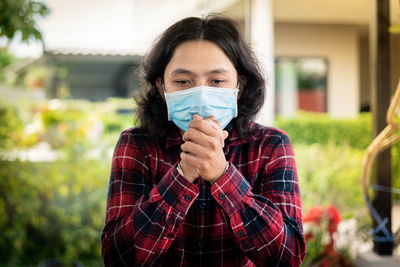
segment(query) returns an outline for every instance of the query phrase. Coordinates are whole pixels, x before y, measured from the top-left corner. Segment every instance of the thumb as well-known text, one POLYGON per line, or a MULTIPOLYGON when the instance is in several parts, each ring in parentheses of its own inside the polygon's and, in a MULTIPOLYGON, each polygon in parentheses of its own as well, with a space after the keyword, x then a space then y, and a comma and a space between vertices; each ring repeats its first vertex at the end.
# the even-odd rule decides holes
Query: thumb
POLYGON ((230 134, 225 130, 223 130, 224 141, 228 136, 230 134))

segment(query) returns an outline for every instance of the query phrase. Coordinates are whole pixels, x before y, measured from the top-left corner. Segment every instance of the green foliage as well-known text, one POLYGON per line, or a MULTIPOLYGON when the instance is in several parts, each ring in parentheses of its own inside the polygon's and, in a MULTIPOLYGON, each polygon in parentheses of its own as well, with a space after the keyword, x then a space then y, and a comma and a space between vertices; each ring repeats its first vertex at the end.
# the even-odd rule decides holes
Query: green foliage
MULTIPOLYGON (((393 177, 392 183, 392 187, 400 189, 400 142, 397 142, 397 143, 393 145, 391 150, 392 162, 392 179, 393 177)), ((396 200, 400 200, 400 196, 399 194, 395 194, 397 195, 394 195, 396 200)))
POLYGON ((17 115, 16 109, 11 107, 7 107, 6 105, 0 103, 0 148, 4 149, 13 147, 15 143, 15 139, 17 139, 21 134, 22 126, 23 128, 22 122, 17 115))
MULTIPOLYGON (((362 160, 365 155, 366 149, 372 140, 371 127, 372 119, 369 113, 361 114, 358 118, 345 120, 333 119, 325 114, 314 114, 302 113, 293 119, 286 119, 278 118, 276 126, 288 132, 293 142, 297 161, 304 211, 315 205, 326 205, 331 203, 337 206, 341 212, 344 219, 356 218, 356 235, 362 239, 370 239, 368 232, 372 227, 371 219, 363 199, 361 183, 361 176, 362 160)), ((394 188, 400 188, 400 141, 391 148, 392 160, 392 175, 394 188)), ((318 246, 310 245, 307 252, 307 258, 313 258, 318 255, 318 246)), ((400 195, 393 194, 394 200, 400 200, 400 195)), ((319 242, 321 237, 317 235, 315 242, 319 242)))
POLYGON ((33 66, 28 69, 26 74, 24 77, 24 83, 27 87, 32 89, 35 88, 43 88, 48 87, 52 74, 55 70, 47 66, 41 65, 37 65, 39 66, 33 66))
MULTIPOLYGON (((342 159, 347 157, 348 163, 352 162, 353 166, 342 171, 351 173, 358 168, 357 172, 360 178, 361 161, 368 146, 372 141, 372 134, 371 129, 372 119, 370 113, 363 113, 354 119, 336 119, 330 118, 328 114, 308 113, 300 113, 297 117, 290 119, 278 118, 276 122, 276 126, 286 131, 289 135, 293 143, 297 145, 307 145, 305 150, 311 150, 319 145, 321 150, 330 149, 326 154, 323 150, 315 153, 318 157, 318 161, 309 164, 310 169, 315 164, 321 167, 325 165, 319 165, 320 157, 318 153, 323 153, 320 155, 330 155, 336 153, 336 156, 329 159, 333 162, 325 161, 326 166, 332 165, 325 170, 332 170, 336 163, 343 161, 342 159), (350 153, 345 157, 341 157, 340 152, 342 149, 344 153, 350 153), (357 164, 355 161, 355 156, 358 160, 357 164), (352 155, 354 152, 358 156, 352 155), (337 152, 332 151, 336 148, 337 152)), ((392 158, 392 167, 393 187, 400 188, 400 141, 393 145, 391 150, 392 158)), ((400 195, 396 194, 394 198, 400 201, 400 195)), ((302 160, 302 154, 296 158, 302 160)), ((337 173, 341 173, 338 168, 337 173)))
POLYGON ((39 136, 27 134, 24 131, 24 127, 23 122, 18 113, 17 108, 0 102, 0 150, 9 150, 16 147, 25 147, 37 142, 37 137, 39 136))
POLYGON ((327 145, 313 144, 314 145, 295 144, 294 147, 297 162, 300 185, 304 210, 307 210, 316 204, 322 205, 333 204, 340 208, 343 218, 365 215, 364 202, 362 193, 360 180, 361 174, 361 164, 364 153, 362 150, 352 148, 348 146, 336 146, 331 143, 327 145))
MULTIPOLYGON (((32 111, 30 124, 37 122, 41 126, 36 129, 41 141, 47 141, 56 149, 63 152, 58 160, 51 162, 28 162, 0 160, 0 231, 2 235, 0 242, 0 265, 11 266, 28 266, 37 265, 47 259, 57 259, 68 266, 76 261, 92 266, 101 266, 100 247, 100 236, 103 225, 110 163, 108 152, 112 149, 111 145, 102 147, 88 139, 92 131, 100 121, 97 114, 91 110, 102 110, 106 113, 113 114, 111 110, 104 108, 104 104, 93 105, 84 101, 73 101, 62 103, 55 101, 49 101, 23 108, 32 111)), ((17 108, 2 104, 0 111, 0 130, 3 153, 5 147, 23 148, 18 136, 24 135, 25 127, 17 108)), ((115 131, 122 130, 126 118, 122 118, 119 122, 115 119, 112 126, 115 131)), ((118 136, 113 134, 113 147, 118 136)))
POLYGON ((0 161, 0 211, 2 215, 0 221, 0 231, 4 238, 0 239, 0 262, 7 263, 11 266, 23 266, 37 264, 45 259, 61 259, 64 263, 69 264, 76 260, 87 263, 100 265, 100 234, 103 226, 107 180, 105 174, 109 165, 108 161, 104 162, 83 159, 80 154, 72 151, 65 159, 49 163, 41 163, 0 161))
POLYGON ((4 48, 0 48, 0 82, 4 81, 5 80, 4 73, 3 73, 5 68, 12 64, 14 60, 14 58, 12 54, 8 52, 8 49, 4 48))
POLYGON ((13 62, 14 58, 12 54, 8 52, 8 49, 4 48, 0 48, 0 71, 4 68, 8 66, 13 62))
POLYGON ((330 142, 339 146, 348 144, 350 146, 354 148, 364 149, 369 145, 372 140, 371 135, 371 122, 372 120, 370 114, 361 114, 355 119, 336 119, 330 118, 328 114, 308 113, 300 113, 298 116, 292 119, 277 118, 276 125, 277 127, 285 130, 290 136, 293 143, 316 144, 316 143, 326 145, 330 142))
POLYGON ((47 6, 43 2, 39 1, 25 0, 2 0, 0 3, 0 37, 5 37, 9 40, 12 40, 17 32, 20 32, 22 41, 26 42, 33 38, 38 40, 42 40, 42 36, 35 21, 39 18, 47 16, 49 14, 49 10, 47 6))

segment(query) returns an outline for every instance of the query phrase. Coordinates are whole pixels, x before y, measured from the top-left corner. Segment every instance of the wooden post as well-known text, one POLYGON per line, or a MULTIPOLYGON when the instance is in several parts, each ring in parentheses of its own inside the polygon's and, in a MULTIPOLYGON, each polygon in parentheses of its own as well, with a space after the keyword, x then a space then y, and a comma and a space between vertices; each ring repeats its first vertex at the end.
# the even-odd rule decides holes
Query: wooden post
MULTIPOLYGON (((386 125, 386 114, 390 103, 391 95, 390 70, 390 37, 388 29, 390 24, 389 0, 371 0, 372 20, 370 26, 371 85, 371 103, 373 118, 373 135, 376 136, 383 130, 386 125)), ((392 187, 391 170, 391 157, 390 148, 378 155, 376 159, 376 167, 375 180, 372 182, 381 186, 392 187)), ((374 193, 373 206, 382 219, 388 218, 388 222, 386 225, 387 230, 391 233, 391 223, 392 195, 390 192, 376 191, 374 193)), ((382 242, 374 241, 374 251, 380 255, 392 255, 393 249, 393 242, 382 242)), ((385 236, 381 230, 377 234, 380 238, 385 236)), ((374 228, 378 227, 376 221, 374 221, 374 228)))

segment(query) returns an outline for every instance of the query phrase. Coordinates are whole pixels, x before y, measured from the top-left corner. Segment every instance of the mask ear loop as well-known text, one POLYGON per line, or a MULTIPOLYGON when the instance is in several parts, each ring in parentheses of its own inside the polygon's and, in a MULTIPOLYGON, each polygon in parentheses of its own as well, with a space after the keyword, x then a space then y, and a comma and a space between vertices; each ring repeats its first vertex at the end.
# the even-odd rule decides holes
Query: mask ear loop
POLYGON ((238 78, 238 83, 236 88, 238 91, 237 99, 239 99, 241 95, 242 91, 241 90, 241 84, 239 79, 238 78))
POLYGON ((164 83, 163 84, 162 82, 161 87, 163 94, 161 94, 167 108, 167 111, 168 121, 170 121, 169 111, 168 108, 168 104, 166 98, 166 94, 167 94, 164 83))

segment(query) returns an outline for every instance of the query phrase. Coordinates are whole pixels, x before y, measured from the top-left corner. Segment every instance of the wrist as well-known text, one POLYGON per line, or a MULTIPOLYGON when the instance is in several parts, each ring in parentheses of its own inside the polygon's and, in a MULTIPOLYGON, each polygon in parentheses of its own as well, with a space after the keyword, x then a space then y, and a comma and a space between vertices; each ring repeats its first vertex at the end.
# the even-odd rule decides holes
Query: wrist
POLYGON ((224 174, 225 174, 229 167, 229 161, 227 161, 225 168, 223 172, 218 178, 211 180, 208 181, 212 184, 216 183, 224 174))
POLYGON ((178 163, 176 168, 177 168, 178 173, 182 176, 187 180, 192 183, 193 183, 193 181, 198 177, 189 177, 185 176, 185 174, 180 164, 181 163, 178 163))
POLYGON ((180 163, 178 163, 176 168, 177 168, 178 171, 181 176, 184 176, 183 172, 181 168, 180 163))

